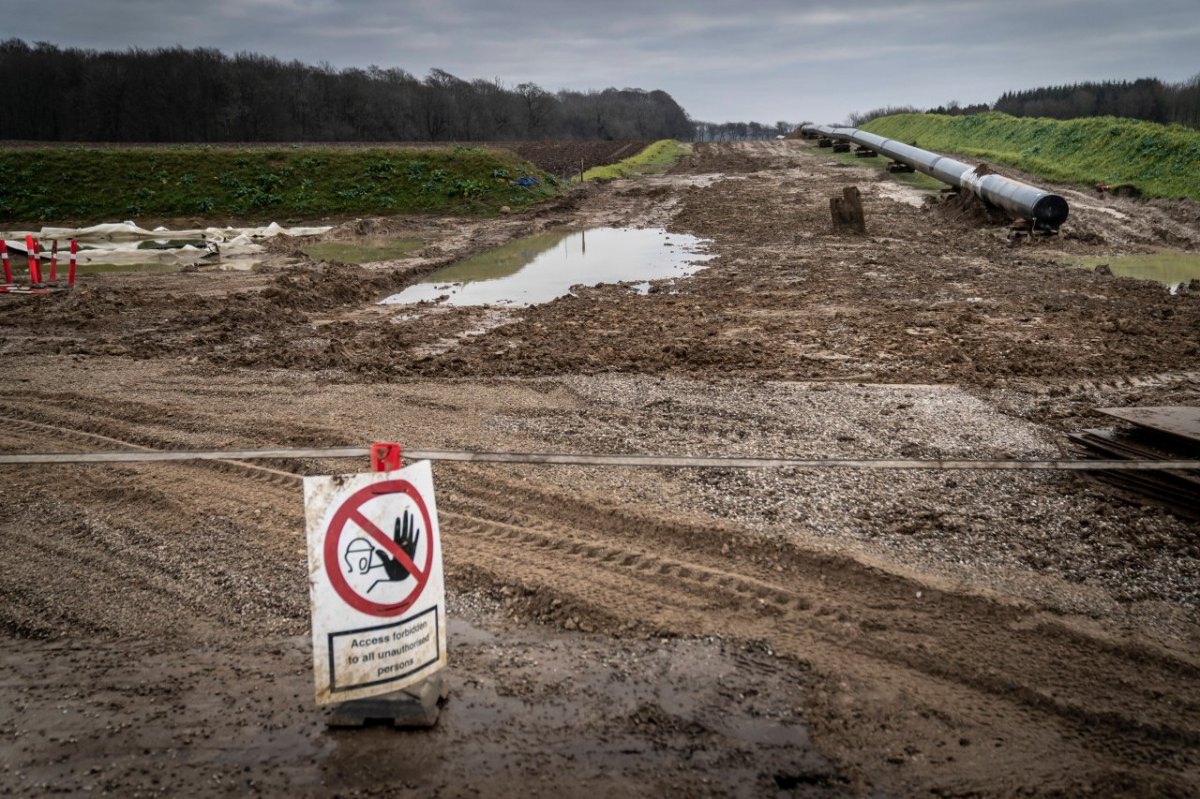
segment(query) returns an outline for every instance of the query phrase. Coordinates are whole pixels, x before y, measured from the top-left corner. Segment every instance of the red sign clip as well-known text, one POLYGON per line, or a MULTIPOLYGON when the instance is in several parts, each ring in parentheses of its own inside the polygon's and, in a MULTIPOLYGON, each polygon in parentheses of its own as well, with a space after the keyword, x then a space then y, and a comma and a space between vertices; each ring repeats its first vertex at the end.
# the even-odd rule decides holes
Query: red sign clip
POLYGON ((387 442, 377 442, 371 444, 370 451, 371 471, 376 472, 394 471, 401 468, 402 451, 399 444, 387 442))

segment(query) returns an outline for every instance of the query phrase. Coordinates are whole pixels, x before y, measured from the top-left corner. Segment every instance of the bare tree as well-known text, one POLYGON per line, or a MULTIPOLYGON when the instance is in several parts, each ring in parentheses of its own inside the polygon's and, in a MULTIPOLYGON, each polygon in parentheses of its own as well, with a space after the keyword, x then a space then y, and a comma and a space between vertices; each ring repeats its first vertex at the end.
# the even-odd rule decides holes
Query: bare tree
POLYGON ((526 118, 527 132, 532 136, 543 126, 554 104, 554 97, 536 84, 528 82, 517 85, 515 90, 523 101, 526 118))

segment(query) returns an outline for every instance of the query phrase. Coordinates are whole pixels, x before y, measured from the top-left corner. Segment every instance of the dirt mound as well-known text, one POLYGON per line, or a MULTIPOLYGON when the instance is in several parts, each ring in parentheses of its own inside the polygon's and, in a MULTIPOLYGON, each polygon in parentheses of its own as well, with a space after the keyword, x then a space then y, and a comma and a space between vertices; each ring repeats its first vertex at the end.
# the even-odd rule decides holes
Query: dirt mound
MULTIPOLYGON (((1009 217, 1004 211, 988 203, 973 192, 965 189, 943 191, 941 201, 933 204, 944 218, 958 222, 984 226, 993 226, 1003 225, 1009 222, 1009 217)), ((980 164, 974 171, 979 177, 997 173, 986 164, 980 164)))

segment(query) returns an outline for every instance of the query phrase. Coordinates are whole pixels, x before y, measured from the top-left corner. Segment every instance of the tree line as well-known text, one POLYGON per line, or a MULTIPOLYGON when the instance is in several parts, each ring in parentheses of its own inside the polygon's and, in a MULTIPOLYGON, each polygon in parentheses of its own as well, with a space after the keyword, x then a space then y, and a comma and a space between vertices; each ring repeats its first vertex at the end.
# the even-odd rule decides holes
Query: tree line
POLYGON ((243 52, 230 57, 214 49, 161 48, 103 52, 9 39, 0 43, 0 84, 5 87, 6 113, 0 115, 0 139, 95 142, 480 141, 540 139, 692 139, 696 127, 682 107, 665 91, 609 88, 601 91, 547 91, 530 82, 508 87, 498 80, 465 80, 436 68, 421 79, 401 69, 365 68, 337 69, 243 52))
POLYGON ((1151 77, 1130 81, 1088 82, 1018 91, 1006 92, 993 104, 983 103, 963 106, 956 102, 925 110, 910 106, 891 106, 851 114, 847 123, 856 127, 878 117, 902 113, 928 113, 952 115, 974 114, 992 110, 1019 117, 1045 117, 1064 119, 1098 116, 1113 116, 1200 128, 1200 74, 1188 80, 1174 85, 1151 77))
POLYGON ((696 141, 732 141, 766 139, 787 134, 797 126, 787 121, 779 121, 771 125, 755 122, 732 122, 718 123, 695 121, 692 139, 696 141))
POLYGON ((1173 123, 1200 128, 1200 75, 1176 85, 1151 78, 1117 82, 1091 82, 1004 93, 995 104, 993 109, 1016 116, 1035 116, 1062 119, 1109 115, 1167 124, 1173 123))

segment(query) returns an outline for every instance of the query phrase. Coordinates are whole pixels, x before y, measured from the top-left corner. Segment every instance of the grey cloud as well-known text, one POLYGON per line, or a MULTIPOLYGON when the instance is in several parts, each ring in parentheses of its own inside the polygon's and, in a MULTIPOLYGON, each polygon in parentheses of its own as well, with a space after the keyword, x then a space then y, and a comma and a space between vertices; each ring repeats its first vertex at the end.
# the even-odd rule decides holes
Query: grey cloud
POLYGON ((59 0, 52 15, 34 0, 0 0, 9 36, 98 49, 184 45, 257 52, 282 58, 349 66, 397 66, 421 76, 435 66, 466 78, 498 78, 510 84, 532 80, 550 89, 640 86, 668 90, 697 119, 841 119, 848 111, 887 104, 991 101, 1004 90, 1086 79, 1130 78, 1151 75, 1177 81, 1200 71, 1195 45, 1200 29, 1196 0, 1153 0, 1139 3, 1111 0, 899 0, 862 0, 851 5, 773 0, 737 4, 722 0, 614 0, 604 3, 563 0, 517 0, 502 4, 477 0, 186 0, 59 0))

